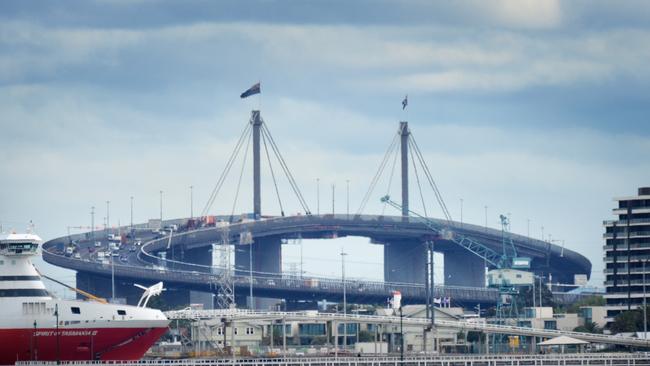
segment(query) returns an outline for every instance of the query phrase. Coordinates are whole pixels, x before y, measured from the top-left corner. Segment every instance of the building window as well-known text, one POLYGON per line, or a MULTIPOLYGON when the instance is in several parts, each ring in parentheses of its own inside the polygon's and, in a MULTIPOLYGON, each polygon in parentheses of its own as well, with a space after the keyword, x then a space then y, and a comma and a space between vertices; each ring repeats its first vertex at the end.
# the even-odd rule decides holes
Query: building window
POLYGON ((71 307, 71 310, 72 314, 80 314, 80 308, 78 307, 71 307))
POLYGON ((544 329, 549 329, 554 330, 557 328, 556 321, 552 320, 554 321, 546 320, 548 321, 544 321, 544 329))
POLYGON ((325 324, 299 324, 299 334, 302 336, 314 336, 325 335, 326 333, 325 324))

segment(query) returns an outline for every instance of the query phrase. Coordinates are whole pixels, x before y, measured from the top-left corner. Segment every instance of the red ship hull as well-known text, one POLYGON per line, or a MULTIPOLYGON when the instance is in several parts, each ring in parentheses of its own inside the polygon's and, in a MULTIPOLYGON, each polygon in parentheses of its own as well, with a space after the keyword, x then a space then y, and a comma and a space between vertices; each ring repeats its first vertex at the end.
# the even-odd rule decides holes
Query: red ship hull
POLYGON ((59 360, 140 360, 145 353, 167 330, 167 328, 80 328, 58 330, 58 336, 56 329, 0 329, 0 365, 13 365, 16 361, 35 360, 53 361, 59 360))

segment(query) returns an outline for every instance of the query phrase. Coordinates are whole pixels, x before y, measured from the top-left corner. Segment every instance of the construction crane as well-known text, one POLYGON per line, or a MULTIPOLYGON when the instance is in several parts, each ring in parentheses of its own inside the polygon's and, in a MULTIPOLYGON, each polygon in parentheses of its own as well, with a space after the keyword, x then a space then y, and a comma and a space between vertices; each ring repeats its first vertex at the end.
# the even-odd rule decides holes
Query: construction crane
MULTIPOLYGON (((476 255, 482 258, 491 265, 497 268, 508 268, 511 264, 511 258, 504 254, 500 254, 492 249, 473 239, 455 231, 447 224, 439 223, 409 209, 408 213, 413 216, 418 217, 424 225, 443 239, 450 241, 458 245, 476 255)), ((389 205, 401 211, 403 207, 389 198, 391 197, 387 195, 381 198, 381 202, 389 205)))
MULTIPOLYGON (((496 268, 488 272, 488 286, 499 289, 499 297, 497 303, 496 315, 498 323, 505 323, 505 319, 515 317, 519 314, 516 302, 516 296, 519 292, 520 287, 532 286, 534 275, 526 270, 530 269, 530 258, 518 256, 515 245, 508 233, 509 221, 506 216, 500 215, 502 230, 502 250, 501 254, 473 239, 454 231, 449 222, 443 223, 436 222, 413 211, 408 209, 409 214, 419 218, 427 227, 441 238, 452 242, 482 258, 496 268)), ((401 205, 393 201, 387 195, 381 198, 381 202, 385 203, 399 210, 403 209, 401 205)))

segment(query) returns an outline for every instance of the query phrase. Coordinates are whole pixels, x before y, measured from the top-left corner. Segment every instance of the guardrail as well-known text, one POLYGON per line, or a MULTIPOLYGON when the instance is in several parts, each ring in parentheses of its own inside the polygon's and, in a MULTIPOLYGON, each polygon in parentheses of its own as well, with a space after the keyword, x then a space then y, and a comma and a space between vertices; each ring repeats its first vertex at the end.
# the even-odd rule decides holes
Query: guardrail
MULTIPOLYGON (((308 357, 260 358, 168 359, 164 359, 133 361, 60 361, 61 365, 108 365, 139 366, 175 365, 202 366, 221 366, 230 365, 253 366, 575 366, 579 365, 586 366, 594 365, 603 366, 650 366, 650 356, 646 353, 602 353, 600 354, 561 354, 539 355, 473 355, 457 356, 431 355, 420 357, 377 357, 373 356, 353 357, 308 357)), ((34 366, 43 365, 56 365, 57 361, 18 361, 16 365, 34 366)))
MULTIPOLYGON (((170 320, 181 319, 197 319, 228 318, 232 320, 276 319, 295 320, 328 320, 342 322, 353 322, 395 324, 402 322, 405 324, 426 326, 430 324, 430 320, 425 318, 417 318, 393 316, 385 316, 350 314, 346 315, 331 313, 299 312, 274 312, 270 311, 266 312, 232 309, 224 310, 182 310, 166 312, 165 314, 170 320)), ((551 338, 563 335, 590 342, 642 347, 650 347, 650 340, 636 338, 578 332, 505 325, 493 324, 475 320, 463 321, 456 321, 436 319, 435 323, 436 327, 464 330, 472 330, 493 333, 551 338)))

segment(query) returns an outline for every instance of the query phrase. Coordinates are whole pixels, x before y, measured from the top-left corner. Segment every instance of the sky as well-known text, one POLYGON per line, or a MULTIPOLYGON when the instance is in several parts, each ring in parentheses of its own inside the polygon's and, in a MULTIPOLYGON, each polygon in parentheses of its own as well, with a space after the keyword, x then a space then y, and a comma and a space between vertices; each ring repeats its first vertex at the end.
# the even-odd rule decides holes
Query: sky
MULTIPOLYGON (((612 219, 613 197, 635 195, 638 187, 650 185, 650 67, 650 3, 643 1, 535 1, 531 0, 461 1, 237 1, 75 0, 63 2, 0 1, 0 157, 3 167, 0 194, 0 221, 4 230, 23 230, 31 220, 44 240, 66 235, 68 227, 89 227, 91 206, 100 225, 106 215, 106 201, 110 201, 110 226, 130 222, 130 196, 134 197, 134 222, 158 217, 161 190, 164 218, 190 216, 190 185, 195 213, 200 213, 253 109, 259 109, 312 211, 316 212, 318 179, 321 212, 331 212, 331 187, 334 183, 336 212, 346 213, 346 187, 349 179, 350 210, 355 213, 401 120, 407 120, 453 218, 459 221, 462 201, 463 221, 483 225, 496 227, 499 214, 510 214, 512 231, 554 241, 587 256, 593 264, 592 285, 603 285, 602 221, 612 219), (260 80, 263 94, 242 100, 239 94, 260 80), (407 94, 409 105, 402 111, 401 101, 407 94)), ((382 248, 361 238, 303 243, 305 270, 314 274, 339 276, 340 248, 349 253, 349 276, 381 279, 382 248)), ((231 213, 239 175, 243 171, 235 212, 252 212, 251 155, 242 171, 240 159, 209 213, 231 213)), ((397 214, 379 203, 379 197, 387 193, 398 196, 399 183, 386 172, 363 212, 397 214)), ((280 213, 267 166, 263 168, 262 211, 271 215, 280 213)), ((285 179, 278 175, 280 193, 286 214, 302 210, 285 179)), ((428 213, 436 217, 443 216, 430 190, 423 192, 428 213)), ((39 263, 45 271, 72 283, 73 273, 39 263)), ((298 246, 286 247, 285 263, 299 261, 298 246)), ((411 177, 412 208, 423 209, 411 177)))

